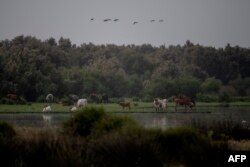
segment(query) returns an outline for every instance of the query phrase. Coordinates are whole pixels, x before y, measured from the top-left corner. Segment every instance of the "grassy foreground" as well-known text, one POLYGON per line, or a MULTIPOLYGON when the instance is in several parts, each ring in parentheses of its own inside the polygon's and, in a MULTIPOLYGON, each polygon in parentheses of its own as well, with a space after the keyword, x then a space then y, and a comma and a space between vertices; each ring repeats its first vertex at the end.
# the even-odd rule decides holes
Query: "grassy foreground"
MULTIPOLYGON (((205 127, 198 125, 194 128, 178 128, 165 130, 155 129, 146 129, 141 127, 135 122, 129 118, 125 117, 118 117, 107 114, 103 108, 97 108, 89 107, 80 112, 76 113, 73 117, 66 122, 58 129, 23 128, 13 127, 5 123, 0 123, 0 143, 1 165, 6 166, 23 166, 27 167, 34 166, 58 166, 62 167, 67 166, 102 167, 179 167, 191 167, 195 166, 212 167, 216 167, 223 166, 226 161, 223 156, 235 145, 240 149, 241 145, 234 140, 234 134, 228 133, 230 138, 230 142, 221 136, 216 140, 208 132, 205 127)), ((220 131, 216 131, 216 127, 212 127, 215 134, 220 133, 220 131)))
MULTIPOLYGON (((11 104, 13 105, 5 104, 0 104, 0 112, 42 112, 42 110, 45 104, 43 103, 30 103, 32 104, 24 105, 19 105, 11 104)), ((140 102, 136 102, 136 105, 135 103, 131 103, 131 111, 140 112, 150 112, 154 111, 152 103, 140 102)), ((103 104, 95 104, 91 103, 93 104, 88 104, 88 106, 93 107, 103 107, 106 111, 110 112, 129 111, 128 109, 122 109, 119 105, 115 103, 103 104)), ((54 103, 51 105, 53 112, 69 112, 71 106, 63 106, 62 104, 54 103)), ((225 104, 215 102, 209 103, 199 102, 195 105, 198 107, 224 107, 226 105, 225 104)), ((233 107, 250 107, 250 102, 234 102, 226 104, 227 108, 228 106, 233 107)), ((167 111, 174 111, 174 107, 175 103, 169 102, 167 111)))

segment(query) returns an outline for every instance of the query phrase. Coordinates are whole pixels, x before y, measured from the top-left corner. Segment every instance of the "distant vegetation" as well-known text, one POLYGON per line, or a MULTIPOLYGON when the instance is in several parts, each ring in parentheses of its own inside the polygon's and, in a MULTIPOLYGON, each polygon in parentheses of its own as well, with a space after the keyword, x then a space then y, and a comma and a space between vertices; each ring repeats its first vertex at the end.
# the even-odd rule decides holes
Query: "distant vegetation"
POLYGON ((64 98, 69 94, 76 94, 82 97, 88 97, 90 93, 95 93, 106 94, 110 97, 130 97, 143 99, 145 101, 150 101, 155 97, 168 97, 179 94, 184 94, 205 102, 216 101, 249 100, 250 92, 250 49, 237 46, 233 47, 228 44, 225 48, 219 48, 207 47, 192 43, 188 41, 183 45, 154 47, 148 44, 138 46, 134 45, 119 46, 115 45, 95 45, 91 43, 78 46, 71 43, 70 39, 62 38, 57 41, 53 38, 43 41, 34 37, 26 36, 18 36, 11 40, 8 39, 0 41, 0 98, 4 98, 9 93, 13 93, 17 94, 28 101, 40 101, 49 93, 60 99, 64 98))

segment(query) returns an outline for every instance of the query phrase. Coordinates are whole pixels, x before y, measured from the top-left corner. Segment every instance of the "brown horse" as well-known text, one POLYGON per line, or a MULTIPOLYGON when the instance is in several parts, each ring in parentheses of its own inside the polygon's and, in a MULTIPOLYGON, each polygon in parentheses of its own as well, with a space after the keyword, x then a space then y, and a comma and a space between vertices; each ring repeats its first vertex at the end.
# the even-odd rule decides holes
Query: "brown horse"
POLYGON ((95 103, 100 103, 101 101, 101 95, 96 93, 91 93, 90 96, 90 100, 95 103))
POLYGON ((18 103, 20 101, 20 97, 18 95, 14 94, 7 94, 7 98, 15 103, 18 103))
POLYGON ((129 107, 129 111, 131 109, 130 102, 128 101, 122 101, 124 102, 120 102, 118 103, 123 109, 127 107, 128 109, 129 107))
POLYGON ((195 101, 186 96, 182 95, 181 95, 177 97, 175 96, 173 96, 173 100, 175 103, 175 111, 177 111, 177 107, 178 105, 183 106, 185 106, 185 111, 187 111, 187 107, 189 107, 189 108, 192 112, 192 108, 195 107, 195 101))

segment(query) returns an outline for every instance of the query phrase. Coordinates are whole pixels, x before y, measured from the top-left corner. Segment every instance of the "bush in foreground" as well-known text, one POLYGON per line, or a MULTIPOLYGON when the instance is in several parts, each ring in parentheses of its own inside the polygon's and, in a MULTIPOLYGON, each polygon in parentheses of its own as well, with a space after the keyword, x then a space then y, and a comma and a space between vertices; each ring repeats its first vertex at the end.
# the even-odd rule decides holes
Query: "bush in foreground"
MULTIPOLYGON (((211 167, 222 166, 223 154, 228 148, 226 142, 215 142, 205 135, 194 129, 186 128, 177 128, 164 130, 154 129, 147 129, 137 126, 135 122, 129 118, 113 116, 105 113, 103 108, 86 108, 76 114, 67 122, 63 126, 63 133, 54 129, 41 129, 37 128, 23 129, 17 129, 17 131, 10 135, 4 132, 4 136, 10 136, 11 142, 2 143, 3 153, 6 160, 2 162, 3 166, 62 166, 60 167, 69 166, 104 167, 152 167, 169 167, 184 166, 189 167, 196 166, 211 167)), ((9 129, 13 129, 11 126, 7 125, 9 129)))
POLYGON ((247 122, 246 121, 238 122, 233 121, 232 118, 231 118, 221 121, 214 121, 214 122, 210 124, 206 124, 199 121, 193 121, 192 125, 191 126, 201 133, 206 134, 214 140, 226 140, 230 139, 237 140, 249 140, 250 138, 250 124, 247 122))
POLYGON ((93 136, 104 134, 108 132, 117 130, 128 127, 137 126, 136 122, 133 120, 127 117, 120 117, 109 115, 106 114, 103 108, 86 107, 82 109, 82 111, 77 112, 71 119, 64 123, 63 128, 65 133, 70 134, 76 135, 83 136, 85 137, 91 135, 95 135, 93 136))
POLYGON ((72 118, 63 124, 63 128, 65 133, 76 135, 85 136, 87 136, 91 134, 91 131, 95 124, 96 123, 106 116, 106 115, 103 108, 98 108, 90 107, 92 108, 87 107, 85 108, 75 114, 72 118))

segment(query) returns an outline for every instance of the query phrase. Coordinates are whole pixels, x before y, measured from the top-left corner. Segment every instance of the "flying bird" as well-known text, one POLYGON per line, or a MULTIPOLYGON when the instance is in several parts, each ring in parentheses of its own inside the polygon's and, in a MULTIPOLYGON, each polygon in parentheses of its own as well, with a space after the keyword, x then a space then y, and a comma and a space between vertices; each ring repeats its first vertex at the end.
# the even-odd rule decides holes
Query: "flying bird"
POLYGON ((161 19, 160 18, 159 22, 163 22, 165 20, 161 19))
POLYGON ((93 18, 89 19, 92 21, 95 19, 93 18))
POLYGON ((151 22, 155 22, 154 18, 153 20, 149 21, 151 22))
POLYGON ((139 22, 134 21, 136 22, 133 22, 133 24, 137 24, 139 22))
POLYGON ((120 19, 114 19, 114 21, 118 21, 120 19))
POLYGON ((105 19, 102 21, 106 22, 112 20, 110 19, 105 19))

